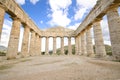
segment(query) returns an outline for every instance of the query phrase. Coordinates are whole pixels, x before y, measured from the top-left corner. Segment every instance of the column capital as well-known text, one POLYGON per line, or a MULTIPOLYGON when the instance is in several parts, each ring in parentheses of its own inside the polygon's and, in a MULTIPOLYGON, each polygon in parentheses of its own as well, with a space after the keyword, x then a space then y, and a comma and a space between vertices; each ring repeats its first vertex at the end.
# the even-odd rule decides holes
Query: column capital
POLYGON ((95 20, 91 23, 93 24, 101 21, 103 19, 101 18, 95 18, 95 20))
POLYGON ((107 12, 108 12, 112 10, 118 10, 119 6, 119 4, 112 4, 109 8, 108 10, 107 8, 107 12))
POLYGON ((16 17, 12 17, 11 15, 11 19, 14 20, 22 21, 19 19, 21 18, 16 17))
POLYGON ((4 9, 6 12, 8 10, 5 6, 1 5, 0 4, 0 8, 4 9))

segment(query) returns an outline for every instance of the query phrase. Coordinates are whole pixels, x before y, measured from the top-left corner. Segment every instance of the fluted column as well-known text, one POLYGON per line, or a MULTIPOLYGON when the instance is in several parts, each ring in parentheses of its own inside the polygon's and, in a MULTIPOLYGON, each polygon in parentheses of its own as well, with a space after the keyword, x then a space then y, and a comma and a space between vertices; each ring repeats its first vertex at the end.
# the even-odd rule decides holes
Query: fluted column
POLYGON ((81 35, 79 33, 78 40, 78 54, 81 55, 81 35))
POLYGON ((13 18, 12 28, 9 41, 7 53, 7 59, 11 59, 16 58, 18 51, 19 37, 20 33, 20 29, 21 23, 19 19, 15 18, 13 18))
POLYGON ((46 37, 46 42, 45 53, 47 55, 49 55, 49 37, 46 37))
POLYGON ((39 49, 38 48, 39 44, 38 39, 39 41, 39 36, 40 35, 36 34, 35 39, 35 55, 39 55, 39 49))
POLYGON ((56 54, 56 37, 53 37, 53 54, 56 54))
POLYGON ((86 44, 87 52, 87 56, 92 56, 90 55, 94 54, 93 46, 92 41, 91 31, 90 28, 87 28, 86 33, 86 44))
POLYGON ((61 54, 64 54, 64 37, 61 37, 61 54))
POLYGON ((31 36, 30 43, 30 47, 29 52, 32 57, 35 53, 35 31, 31 31, 31 36))
POLYGON ((108 22, 110 34, 111 44, 112 49, 112 53, 115 59, 119 61, 120 61, 120 18, 118 12, 118 7, 114 7, 110 9, 107 13, 108 22))
POLYGON ((39 35, 38 44, 38 54, 41 55, 41 37, 39 35))
POLYGON ((25 25, 23 38, 22 46, 21 53, 22 53, 22 57, 24 57, 29 56, 28 51, 29 38, 30 28, 26 25, 25 25))
POLYGON ((78 37, 75 37, 75 54, 78 55, 78 37))
POLYGON ((86 55, 87 51, 86 53, 86 47, 85 40, 86 42, 85 37, 85 31, 81 33, 81 55, 86 55))
POLYGON ((3 24, 4 21, 5 9, 0 6, 0 39, 1 41, 1 36, 3 24))
POLYGON ((71 41, 71 37, 68 37, 68 54, 71 55, 72 54, 72 50, 71 41))
POLYGON ((100 24, 100 21, 97 21, 93 23, 93 27, 94 35, 95 43, 95 47, 96 57, 102 57, 106 55, 105 48, 103 40, 102 32, 100 24))

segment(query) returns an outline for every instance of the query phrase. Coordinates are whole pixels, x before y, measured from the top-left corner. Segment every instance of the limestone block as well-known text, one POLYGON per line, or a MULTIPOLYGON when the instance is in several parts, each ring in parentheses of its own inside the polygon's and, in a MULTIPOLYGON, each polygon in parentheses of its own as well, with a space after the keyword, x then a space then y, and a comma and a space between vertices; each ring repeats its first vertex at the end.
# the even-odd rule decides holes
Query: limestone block
POLYGON ((97 21, 93 23, 93 27, 94 35, 95 43, 95 47, 96 57, 102 57, 106 55, 105 48, 103 40, 102 32, 100 24, 100 21, 97 21))
POLYGON ((22 56, 23 57, 29 56, 28 49, 29 40, 29 36, 30 30, 28 26, 26 25, 24 29, 24 33, 23 37, 22 48, 21 50, 22 56))
POLYGON ((115 59, 120 61, 120 18, 118 12, 118 7, 117 7, 110 9, 107 13, 108 22, 109 26, 110 36, 111 41, 112 53, 115 59))
POLYGON ((9 41, 7 53, 7 59, 13 59, 17 57, 18 50, 19 38, 20 31, 21 21, 20 23, 19 19, 14 19, 13 21, 12 28, 9 41))
POLYGON ((92 42, 92 38, 90 28, 88 28, 86 32, 86 44, 87 52, 87 56, 92 56, 90 55, 94 54, 93 46, 92 42))
POLYGON ((4 7, 3 9, 0 5, 0 39, 1 41, 1 36, 3 25, 5 12, 4 7))

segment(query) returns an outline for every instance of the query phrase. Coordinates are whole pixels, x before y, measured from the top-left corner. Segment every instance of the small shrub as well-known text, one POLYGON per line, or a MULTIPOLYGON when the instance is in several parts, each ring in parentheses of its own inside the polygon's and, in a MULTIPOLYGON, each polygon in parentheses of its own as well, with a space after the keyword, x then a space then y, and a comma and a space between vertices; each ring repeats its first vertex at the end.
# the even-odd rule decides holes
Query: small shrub
POLYGON ((1 52, 0 50, 0 56, 6 56, 6 53, 5 52, 1 52))

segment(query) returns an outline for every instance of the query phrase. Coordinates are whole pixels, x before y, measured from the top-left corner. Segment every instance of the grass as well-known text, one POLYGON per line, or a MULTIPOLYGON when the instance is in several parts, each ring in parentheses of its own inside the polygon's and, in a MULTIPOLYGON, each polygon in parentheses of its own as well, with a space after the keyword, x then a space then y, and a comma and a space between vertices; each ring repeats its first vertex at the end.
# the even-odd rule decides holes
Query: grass
POLYGON ((0 70, 3 70, 8 69, 13 67, 13 65, 2 65, 1 67, 0 65, 0 70))

